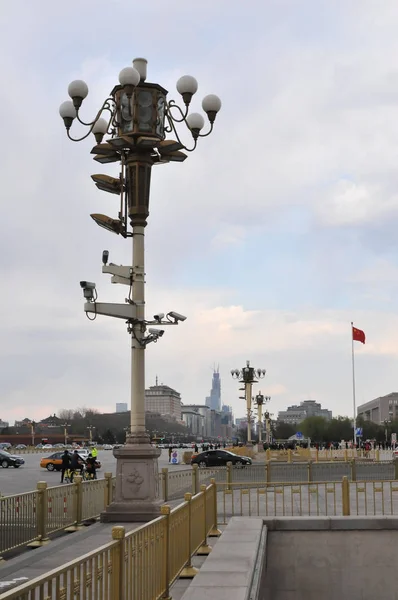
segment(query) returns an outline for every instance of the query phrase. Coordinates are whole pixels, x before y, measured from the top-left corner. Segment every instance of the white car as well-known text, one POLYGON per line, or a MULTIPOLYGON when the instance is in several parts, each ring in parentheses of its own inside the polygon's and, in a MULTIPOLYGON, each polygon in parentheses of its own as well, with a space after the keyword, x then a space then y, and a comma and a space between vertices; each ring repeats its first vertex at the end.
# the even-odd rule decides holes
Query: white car
POLYGON ((106 444, 103 446, 103 450, 112 450, 113 448, 113 446, 109 444, 106 444))

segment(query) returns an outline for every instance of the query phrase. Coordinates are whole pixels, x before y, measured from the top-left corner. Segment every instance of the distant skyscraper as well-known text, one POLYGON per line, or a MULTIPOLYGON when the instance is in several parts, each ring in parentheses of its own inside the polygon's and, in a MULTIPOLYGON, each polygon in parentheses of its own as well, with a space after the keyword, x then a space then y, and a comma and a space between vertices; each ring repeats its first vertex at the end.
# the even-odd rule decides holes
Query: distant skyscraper
POLYGON ((206 405, 213 410, 220 411, 221 409, 221 383, 219 371, 219 366, 216 370, 214 367, 212 381, 212 386, 209 397, 206 397, 206 405))

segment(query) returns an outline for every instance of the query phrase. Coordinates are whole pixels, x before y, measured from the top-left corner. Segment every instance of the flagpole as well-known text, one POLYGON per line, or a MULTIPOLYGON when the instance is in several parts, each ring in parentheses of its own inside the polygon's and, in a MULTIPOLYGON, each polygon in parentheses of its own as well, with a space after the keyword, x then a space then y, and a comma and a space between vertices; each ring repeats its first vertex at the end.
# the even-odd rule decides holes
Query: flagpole
POLYGON ((351 322, 351 334, 352 356, 352 376, 353 398, 353 413, 354 411, 353 420, 353 431, 354 449, 356 446, 356 401, 355 378, 355 368, 354 351, 353 326, 353 322, 351 322))

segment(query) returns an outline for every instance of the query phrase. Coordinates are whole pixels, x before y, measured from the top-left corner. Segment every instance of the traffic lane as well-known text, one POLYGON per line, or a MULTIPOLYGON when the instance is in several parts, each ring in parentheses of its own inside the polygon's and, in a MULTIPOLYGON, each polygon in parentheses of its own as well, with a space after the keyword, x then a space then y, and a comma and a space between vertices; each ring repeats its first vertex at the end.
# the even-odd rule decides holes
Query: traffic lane
MULTIPOLYGON (((17 469, 10 467, 7 469, 0 468, 0 495, 7 496, 32 491, 36 488, 38 481, 45 481, 49 487, 59 485, 60 483, 60 471, 50 472, 40 467, 40 461, 42 457, 48 458, 51 452, 47 453, 27 454, 21 456, 25 460, 25 464, 17 469)), ((98 475, 101 479, 106 471, 116 474, 116 461, 112 451, 99 451, 98 457, 102 465, 98 475)), ((161 455, 158 460, 159 472, 162 468, 167 467, 171 470, 177 470, 183 468, 187 468, 187 465, 174 465, 169 463, 168 451, 163 449, 161 455)))

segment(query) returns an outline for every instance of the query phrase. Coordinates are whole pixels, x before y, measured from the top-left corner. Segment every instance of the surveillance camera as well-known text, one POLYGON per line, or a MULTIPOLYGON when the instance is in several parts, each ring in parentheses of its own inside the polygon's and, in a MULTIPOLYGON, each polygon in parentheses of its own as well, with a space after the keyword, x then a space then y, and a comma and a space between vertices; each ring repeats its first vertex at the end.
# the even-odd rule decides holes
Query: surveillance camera
POLYGON ((94 299, 94 293, 96 288, 96 284, 92 282, 84 281, 80 281, 80 285, 83 290, 83 292, 84 298, 90 301, 94 299))
POLYGON ((82 289, 86 289, 85 288, 94 290, 96 288, 96 284, 92 282, 84 281, 80 281, 80 285, 82 289))
POLYGON ((165 313, 157 313, 159 314, 155 314, 154 317, 155 320, 161 322, 165 315, 163 314, 165 313))
POLYGON ((175 322, 180 321, 185 321, 187 317, 174 311, 170 311, 167 316, 175 320, 175 322))
POLYGON ((104 250, 102 254, 102 261, 104 265, 106 265, 108 261, 109 257, 109 252, 108 250, 104 250))
POLYGON ((162 330, 154 328, 149 328, 148 331, 151 335, 158 337, 162 337, 164 333, 164 330, 162 330))

